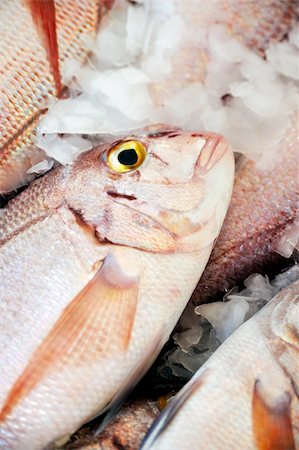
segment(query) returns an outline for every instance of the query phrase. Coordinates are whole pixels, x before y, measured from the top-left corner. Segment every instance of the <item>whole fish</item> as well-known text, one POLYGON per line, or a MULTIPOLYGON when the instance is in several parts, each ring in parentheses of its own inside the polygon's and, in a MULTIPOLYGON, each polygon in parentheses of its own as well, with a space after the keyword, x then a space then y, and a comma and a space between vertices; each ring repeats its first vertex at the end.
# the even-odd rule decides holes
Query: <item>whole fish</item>
POLYGON ((212 449, 233 450, 241 448, 245 450, 268 450, 272 449, 287 450, 299 448, 299 401, 298 397, 299 387, 298 371, 299 367, 298 353, 299 349, 299 280, 278 293, 271 302, 233 333, 198 371, 177 396, 173 398, 157 420, 141 448, 145 450, 151 449, 155 450, 212 449))
POLYGON ((146 370, 168 338, 191 294, 205 266, 222 224, 230 200, 234 170, 233 154, 225 140, 216 134, 161 131, 157 130, 109 142, 82 155, 70 166, 60 167, 32 183, 30 187, 10 202, 0 213, 0 372, 0 448, 8 450, 39 449, 63 435, 72 432, 122 394, 146 370))
MULTIPOLYGON (((130 448, 130 450, 138 450, 143 439, 148 429, 161 410, 165 408, 170 398, 174 396, 174 391, 170 388, 165 379, 163 385, 157 386, 152 372, 150 371, 138 387, 138 392, 146 392, 147 397, 138 398, 138 401, 132 400, 127 402, 115 419, 111 421, 99 435, 95 435, 96 423, 100 423, 100 417, 75 433, 67 444, 63 449, 68 450, 80 449, 81 450, 98 450, 103 449, 108 450, 118 450, 121 444, 123 448, 130 448), (161 388, 168 394, 161 396, 154 402, 161 388)), ((261 284, 258 289, 251 293, 244 291, 238 294, 245 298, 249 294, 251 298, 255 303, 264 304, 267 299, 273 298, 281 290, 288 287, 293 283, 299 279, 299 267, 296 263, 295 265, 275 277, 271 282, 271 286, 266 282, 261 290, 261 284)), ((205 317, 209 318, 208 310, 212 310, 214 303, 203 305, 205 317)), ((207 353, 209 344, 201 346, 197 351, 202 352, 205 346, 207 353)), ((261 276, 252 277, 261 280, 261 276)), ((178 358, 177 363, 181 362, 178 358)))

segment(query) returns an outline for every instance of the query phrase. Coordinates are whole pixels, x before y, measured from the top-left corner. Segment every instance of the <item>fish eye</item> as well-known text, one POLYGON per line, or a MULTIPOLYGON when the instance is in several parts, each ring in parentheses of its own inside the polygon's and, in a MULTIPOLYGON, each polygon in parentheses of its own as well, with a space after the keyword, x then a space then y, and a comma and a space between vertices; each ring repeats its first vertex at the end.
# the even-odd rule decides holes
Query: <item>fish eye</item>
POLYGON ((147 153, 146 147, 140 141, 134 140, 129 140, 121 142, 110 148, 107 154, 107 161, 108 165, 113 171, 121 173, 132 171, 141 166, 144 161, 146 157, 147 153))

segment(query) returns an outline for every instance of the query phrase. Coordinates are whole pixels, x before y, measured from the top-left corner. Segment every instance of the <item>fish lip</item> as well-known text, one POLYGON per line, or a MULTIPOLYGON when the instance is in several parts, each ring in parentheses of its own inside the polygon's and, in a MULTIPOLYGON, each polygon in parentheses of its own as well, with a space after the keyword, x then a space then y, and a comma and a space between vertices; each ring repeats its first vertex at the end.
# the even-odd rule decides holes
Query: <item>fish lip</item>
POLYGON ((195 173, 205 174, 209 172, 221 159, 224 155, 229 147, 228 141, 221 135, 214 133, 204 133, 197 136, 206 139, 206 141, 203 147, 200 152, 195 165, 195 173))

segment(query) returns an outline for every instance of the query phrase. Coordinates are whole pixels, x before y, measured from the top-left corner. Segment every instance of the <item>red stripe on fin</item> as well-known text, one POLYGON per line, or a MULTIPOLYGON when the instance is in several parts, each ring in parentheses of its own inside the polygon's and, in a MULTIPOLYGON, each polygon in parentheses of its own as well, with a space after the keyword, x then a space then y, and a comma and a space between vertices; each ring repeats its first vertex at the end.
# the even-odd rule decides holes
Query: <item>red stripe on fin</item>
POLYGON ((57 35, 56 27, 55 4, 55 0, 25 0, 30 9, 33 21, 44 44, 48 59, 53 75, 57 92, 57 96, 60 96, 62 88, 61 83, 61 79, 59 65, 59 55, 57 35))
POLYGON ((91 362, 106 355, 117 354, 126 351, 129 346, 138 298, 139 280, 134 277, 128 277, 119 266, 113 254, 106 256, 102 265, 95 275, 63 311, 61 316, 40 345, 33 354, 27 366, 12 388, 0 413, 0 422, 5 420, 15 406, 34 389, 36 385, 49 374, 66 367, 74 367, 80 365, 87 365, 91 362))

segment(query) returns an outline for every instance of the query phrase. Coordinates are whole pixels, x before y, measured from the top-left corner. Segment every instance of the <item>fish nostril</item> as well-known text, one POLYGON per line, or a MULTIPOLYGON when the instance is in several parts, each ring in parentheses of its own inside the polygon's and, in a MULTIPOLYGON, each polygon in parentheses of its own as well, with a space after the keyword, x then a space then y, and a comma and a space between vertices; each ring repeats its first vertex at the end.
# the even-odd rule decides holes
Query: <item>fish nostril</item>
POLYGON ((198 166, 206 173, 214 167, 224 154, 228 147, 226 140, 220 136, 210 136, 207 140, 199 156, 198 161, 198 166))

